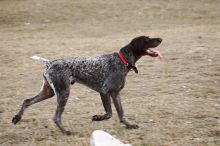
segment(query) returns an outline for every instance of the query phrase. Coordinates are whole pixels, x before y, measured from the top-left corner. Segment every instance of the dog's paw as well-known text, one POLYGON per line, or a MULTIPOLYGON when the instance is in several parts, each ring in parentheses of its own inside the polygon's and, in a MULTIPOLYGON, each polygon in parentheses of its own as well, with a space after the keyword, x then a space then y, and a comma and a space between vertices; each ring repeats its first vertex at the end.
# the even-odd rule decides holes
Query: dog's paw
POLYGON ((95 115, 92 117, 92 121, 101 121, 103 117, 102 115, 95 115))
POLYGON ((12 123, 16 124, 21 120, 21 116, 17 115, 15 115, 12 120, 12 123))
POLYGON ((66 131, 62 131, 63 133, 64 134, 68 136, 73 135, 79 134, 76 132, 66 131))
POLYGON ((106 114, 102 115, 95 115, 92 117, 92 121, 99 121, 106 120, 111 118, 112 114, 106 114))
POLYGON ((63 133, 68 136, 69 136, 74 134, 70 131, 67 131, 63 132, 63 133))
POLYGON ((126 128, 129 129, 138 129, 140 127, 136 124, 129 124, 131 125, 126 125, 126 128))

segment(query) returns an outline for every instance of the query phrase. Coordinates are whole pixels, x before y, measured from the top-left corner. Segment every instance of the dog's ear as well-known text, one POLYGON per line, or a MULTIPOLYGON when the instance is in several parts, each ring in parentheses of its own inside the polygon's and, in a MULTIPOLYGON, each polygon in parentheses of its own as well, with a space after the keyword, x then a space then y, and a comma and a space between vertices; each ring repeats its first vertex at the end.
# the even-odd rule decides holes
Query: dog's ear
POLYGON ((144 48, 145 50, 145 45, 148 44, 146 43, 150 41, 150 38, 146 36, 141 36, 134 38, 130 43, 130 44, 133 48, 133 51, 139 53, 137 52, 142 52, 143 50, 144 48))
POLYGON ((141 37, 137 37, 133 39, 130 43, 134 48, 138 48, 138 46, 144 42, 144 36, 139 36, 141 37))

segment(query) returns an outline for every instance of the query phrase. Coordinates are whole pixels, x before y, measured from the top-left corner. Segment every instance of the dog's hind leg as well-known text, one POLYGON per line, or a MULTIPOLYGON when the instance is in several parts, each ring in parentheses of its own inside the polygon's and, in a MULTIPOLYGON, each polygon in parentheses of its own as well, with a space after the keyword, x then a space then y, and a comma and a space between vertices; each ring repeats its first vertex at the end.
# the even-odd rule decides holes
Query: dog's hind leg
POLYGON ((54 96, 54 92, 53 90, 45 78, 44 77, 44 82, 42 87, 39 93, 35 96, 31 98, 27 99, 25 99, 19 112, 13 117, 12 122, 15 124, 19 122, 20 121, 25 110, 27 108, 31 105, 44 100, 50 98, 54 96))
POLYGON ((100 94, 102 101, 106 114, 102 115, 94 115, 92 118, 93 121, 100 121, 110 119, 112 117, 112 113, 111 102, 110 95, 108 94, 100 94))
POLYGON ((55 123, 58 127, 64 134, 68 135, 73 134, 69 131, 65 130, 65 129, 62 123, 61 118, 63 112, 69 96, 70 91, 69 82, 64 81, 66 80, 60 79, 59 80, 55 80, 57 81, 52 85, 54 85, 55 91, 57 98, 57 107, 56 112, 53 119, 55 123))

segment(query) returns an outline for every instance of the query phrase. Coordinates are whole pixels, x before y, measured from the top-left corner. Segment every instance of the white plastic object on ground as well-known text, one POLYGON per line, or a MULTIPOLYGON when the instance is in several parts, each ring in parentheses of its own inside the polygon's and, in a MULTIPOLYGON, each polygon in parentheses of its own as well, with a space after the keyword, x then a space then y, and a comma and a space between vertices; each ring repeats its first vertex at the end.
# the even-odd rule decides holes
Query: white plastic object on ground
POLYGON ((95 130, 92 134, 90 140, 90 145, 93 146, 133 146, 129 144, 124 144, 120 141, 112 136, 108 133, 101 130, 95 130))

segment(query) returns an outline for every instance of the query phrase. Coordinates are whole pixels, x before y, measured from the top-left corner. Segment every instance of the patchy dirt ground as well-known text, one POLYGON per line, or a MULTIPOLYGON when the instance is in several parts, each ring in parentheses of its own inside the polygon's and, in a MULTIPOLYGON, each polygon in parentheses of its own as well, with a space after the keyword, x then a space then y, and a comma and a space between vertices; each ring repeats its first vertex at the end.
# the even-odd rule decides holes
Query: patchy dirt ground
POLYGON ((192 1, 182 0, 138 0, 120 1, 114 0, 108 1, 98 0, 94 1, 86 0, 37 0, 0 0, 0 123, 0 145, 12 145, 17 146, 30 145, 61 146, 65 145, 78 146, 88 146, 91 132, 97 129, 103 129, 125 142, 137 146, 171 146, 175 145, 182 146, 220 146, 220 40, 220 0, 196 0, 192 1), (157 48, 166 56, 163 61, 154 58, 144 57, 137 64, 140 72, 137 76, 133 71, 128 74, 126 86, 121 94, 126 116, 131 120, 138 123, 140 128, 136 130, 125 129, 119 122, 115 109, 111 120, 100 122, 91 122, 91 117, 95 114, 104 113, 99 94, 81 85, 77 84, 72 87, 71 94, 63 116, 63 123, 69 129, 79 133, 72 136, 65 136, 57 129, 52 120, 56 106, 56 97, 30 107, 25 113, 21 122, 14 126, 11 122, 12 117, 18 111, 23 100, 36 94, 41 86, 43 65, 28 58, 33 55, 37 55, 53 59, 75 56, 94 56, 116 51, 127 43, 133 38, 140 35, 145 35, 163 38, 163 43, 157 48))

